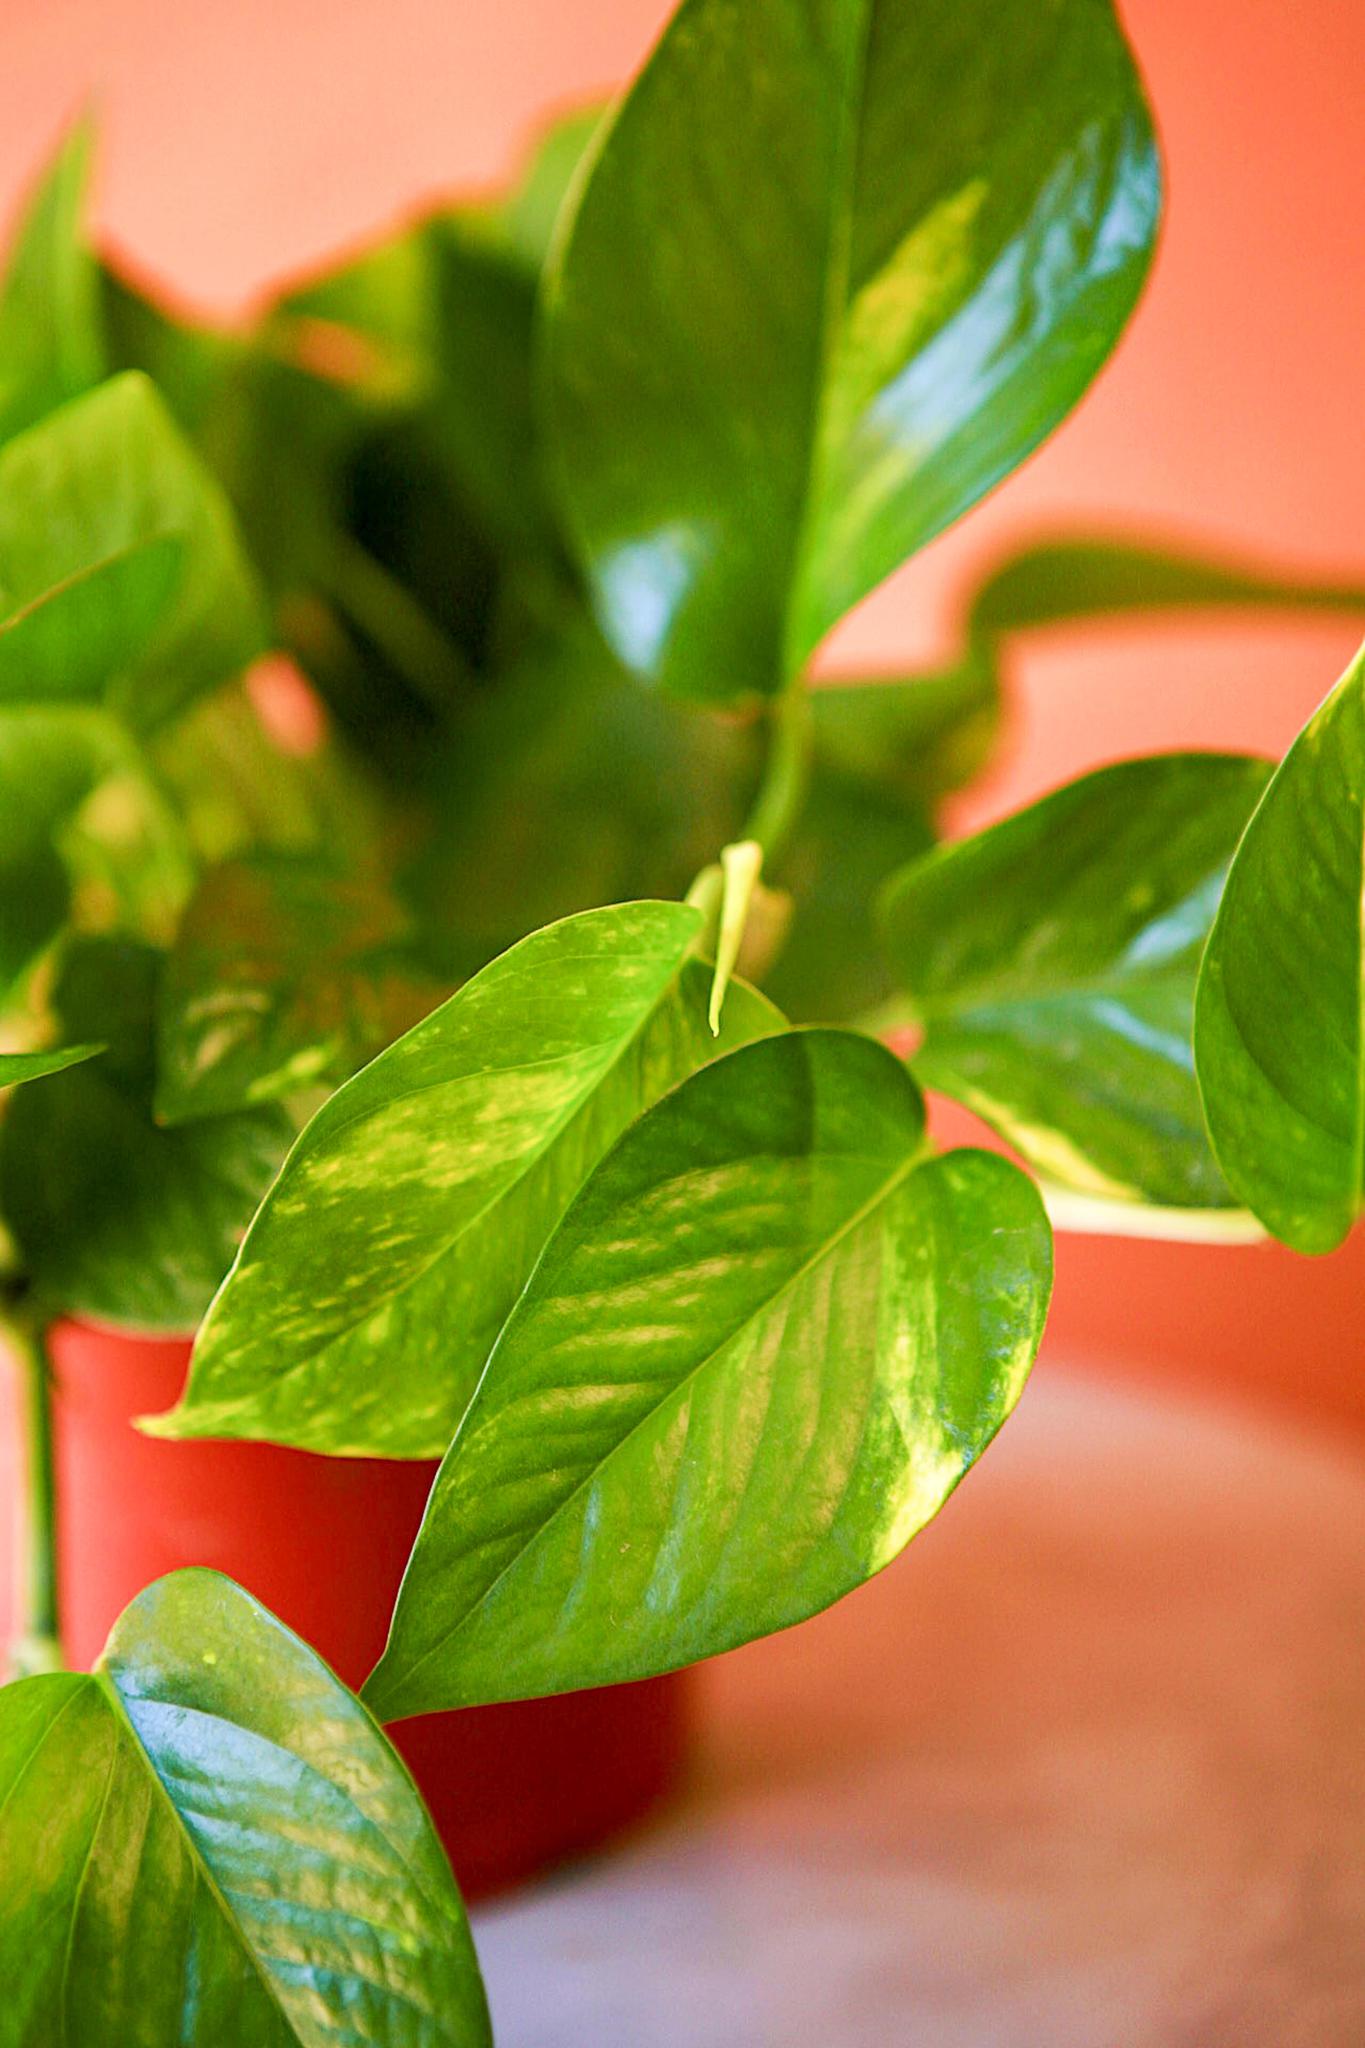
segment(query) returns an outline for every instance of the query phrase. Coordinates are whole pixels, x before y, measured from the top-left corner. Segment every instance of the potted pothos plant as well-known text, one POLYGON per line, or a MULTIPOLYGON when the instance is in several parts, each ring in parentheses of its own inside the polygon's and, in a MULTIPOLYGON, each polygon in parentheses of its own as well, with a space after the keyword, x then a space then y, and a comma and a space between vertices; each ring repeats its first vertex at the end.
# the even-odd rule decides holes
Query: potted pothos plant
MULTIPOLYGON (((1007 636, 1037 621, 1161 604, 1359 604, 1217 564, 1071 538, 1002 564, 970 604, 958 657, 937 672, 809 688, 809 659, 842 614, 1023 460, 1081 397, 1137 302, 1158 226, 1159 163, 1139 79, 1108 1, 686 0, 621 102, 557 128, 506 202, 439 213, 285 293, 233 333, 179 316, 91 251, 79 219, 88 137, 73 136, 32 200, 0 296, 0 949, 6 1014, 0 1166, 10 1344, 27 1365, 28 1608, 0 1711, 0 2041, 483 2043, 490 2025, 459 1893, 434 1826, 381 1725, 433 1713, 458 1754, 469 1709, 651 1679, 813 1614, 888 1565, 969 1471, 1023 1392, 1052 1285, 1049 1207, 1102 1204, 1108 1227, 1273 1234, 1308 1252, 1339 1242, 1362 1204, 1361 891, 1365 666, 1353 666, 1281 764, 1201 753, 1107 766, 971 839, 936 844, 939 805, 988 755, 1007 636), (356 1691, 246 1588, 207 1570, 172 1571, 133 1597, 89 1672, 62 1669, 49 1359, 195 1333, 187 1383, 144 1433, 313 1454, 338 1472, 411 1467, 426 1501, 381 1654, 356 1691), (1014 1152, 934 1148, 922 1087, 968 1103, 1014 1152)), ((149 1503, 110 1502, 110 1540, 149 1503)))

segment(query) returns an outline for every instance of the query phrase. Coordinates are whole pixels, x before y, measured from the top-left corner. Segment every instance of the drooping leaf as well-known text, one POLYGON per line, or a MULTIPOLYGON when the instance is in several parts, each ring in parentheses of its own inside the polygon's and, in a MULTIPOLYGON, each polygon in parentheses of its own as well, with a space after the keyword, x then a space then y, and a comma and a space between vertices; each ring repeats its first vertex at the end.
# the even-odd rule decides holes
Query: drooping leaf
POLYGON ((0 1052, 0 1088, 7 1088, 60 1072, 95 1057, 104 1049, 95 1043, 31 1052, 0 1052))
POLYGON ((253 1225, 231 1276, 200 1334, 183 1403, 151 1426, 159 1435, 261 1437, 334 1453, 414 1457, 437 1455, 449 1442, 493 1341, 553 1226, 600 1154, 650 1101, 717 1051, 778 1026, 777 1013, 741 985, 732 987, 719 1043, 706 1026, 709 971, 692 955, 703 920, 685 904, 637 903, 575 916, 516 945, 335 1094, 309 1124, 253 1225))
POLYGON ((126 373, 62 408, 0 449, 0 698, 12 704, 104 698, 141 730, 151 727, 245 664, 260 649, 261 621, 253 584, 220 492, 179 435, 154 389, 138 373, 126 373))
POLYGON ((187 1333, 194 1329, 226 1272, 253 1211, 282 1159, 289 1138, 289 1121, 274 1107, 213 1119, 169 1131, 157 1128, 151 1114, 154 1065, 152 1023, 158 957, 145 948, 114 940, 87 940, 69 950, 52 1004, 64 1036, 75 1042, 103 1042, 107 1050, 97 1064, 77 1066, 15 1096, 0 1126, 0 1211, 42 1296, 52 1309, 139 1331, 187 1333))
POLYGON ((333 2048, 362 2040, 373 2048, 488 2048, 491 2038, 478 1967, 458 1892, 429 1818, 403 1765, 369 1715, 306 1645, 239 1587, 212 1572, 180 1571, 144 1590, 117 1622, 95 1673, 33 1677, 0 1690, 0 1975, 5 1987, 3 2039, 15 2048, 55 2048, 59 2042, 181 2048, 333 2048))
POLYGON ((30 198, 9 253, 0 290, 0 442, 99 382, 105 368, 100 316, 98 272, 83 233, 82 220, 93 133, 83 121, 70 131, 30 198))
POLYGON ((1365 586, 1288 578, 1267 569, 1164 542, 1148 544, 1123 537, 1062 537, 1021 549, 1001 563, 983 582, 972 601, 969 624, 978 633, 1007 632, 1107 614, 1182 609, 1279 609, 1314 612, 1365 611, 1365 586))
POLYGON ((921 1096, 887 1050, 855 1034, 801 1030, 739 1050, 683 1083, 628 1130, 573 1202, 510 1318, 438 1477, 398 1602, 388 1649, 364 1691, 382 1717, 634 1678, 713 1654, 816 1613, 886 1565, 940 1506, 1014 1407, 1041 1334, 1051 1277, 1050 1236, 1039 1197, 1025 1175, 991 1154, 927 1152, 921 1096))
POLYGON ((1362 938, 1362 896, 1365 891, 1365 653, 1364 649, 1297 739, 1270 783, 1234 860, 1205 956, 1199 984, 1195 1037, 1199 1079, 1215 1152, 1233 1190, 1279 1238, 1304 1252, 1328 1252, 1345 1237, 1365 1201, 1365 948, 1362 938))
POLYGON ((883 924, 892 964, 926 1035, 912 1062, 922 1082, 962 1101, 996 1127, 1030 1162, 1057 1181, 1092 1194, 1170 1206, 1232 1206, 1208 1147, 1194 1074, 1192 1039, 1194 992, 1199 960, 1234 849, 1269 774, 1268 765, 1246 757, 1186 754, 1120 762, 1077 781, 971 839, 942 848, 895 879, 885 898, 883 924))
POLYGON ((1114 344, 1146 274, 1159 204, 1159 172, 1140 86, 1108 0, 746 0, 685 0, 600 144, 550 291, 547 338, 550 414, 563 495, 605 628, 625 661, 667 689, 722 700, 777 690, 854 602, 1013 469, 1072 407, 1114 344))
POLYGON ((438 987, 420 978, 405 954, 408 923, 394 900, 377 884, 316 860, 259 857, 218 867, 205 876, 185 915, 161 983, 157 1117, 170 1125, 288 1096, 306 1085, 339 1083, 412 1024, 438 1000, 438 987))

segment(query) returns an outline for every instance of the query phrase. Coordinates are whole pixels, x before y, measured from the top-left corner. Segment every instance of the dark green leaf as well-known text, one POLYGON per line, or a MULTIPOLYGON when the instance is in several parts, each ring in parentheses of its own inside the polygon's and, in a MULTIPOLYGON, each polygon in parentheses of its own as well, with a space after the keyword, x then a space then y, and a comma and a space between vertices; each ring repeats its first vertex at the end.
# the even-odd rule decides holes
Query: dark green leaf
POLYGON ((458 1893, 430 1821, 402 1764, 363 1708, 303 1643, 232 1582, 207 1571, 183 1571, 148 1587, 118 1621, 95 1673, 35 1677, 0 1690, 0 1978, 4 1984, 3 2039, 14 2048, 86 2047, 189 2048, 487 2048, 491 2038, 476 1958, 458 1893))
POLYGON ((14 1097, 0 1126, 0 1209, 35 1283, 52 1309, 145 1331, 189 1332, 195 1327, 227 1270, 247 1223, 284 1154, 290 1125, 278 1110, 262 1109, 165 1132, 152 1122, 152 1020, 157 958, 144 948, 107 941, 85 941, 69 954, 52 1002, 65 1038, 107 1045, 99 1064, 74 1068, 14 1097))
POLYGON ((533 929, 595 904, 682 895, 695 875, 742 828, 759 774, 757 734, 702 710, 639 689, 614 661, 586 620, 573 616, 563 630, 544 633, 502 672, 458 723, 425 777, 431 829, 404 879, 425 929, 432 965, 460 980, 533 929))
POLYGON ((971 606, 970 623, 978 633, 1006 632, 1112 613, 1200 608, 1365 611, 1365 587, 1288 579, 1268 571, 1166 544, 1148 545, 1124 539, 1060 539, 1023 549, 1003 562, 982 584, 971 606))
POLYGON ((98 1044, 70 1046, 35 1052, 0 1052, 0 1088, 6 1088, 57 1073, 94 1057, 104 1049, 98 1044))
POLYGON ((73 128, 27 204, 0 286, 0 442, 96 384, 104 373, 97 270, 81 228, 92 141, 91 130, 84 121, 73 128))
POLYGON ((57 841, 64 825, 110 769, 119 745, 111 724, 96 712, 50 706, 0 711, 0 986, 8 987, 58 931, 70 906, 71 881, 57 841))
POLYGON ((406 921, 392 899, 377 885, 316 861, 262 857, 217 868, 205 877, 183 921, 161 985, 157 1117, 168 1124, 239 1109, 319 1083, 337 1084, 418 1019, 438 998, 437 985, 421 980, 405 959, 406 921))
POLYGON ((740 1050, 685 1082, 630 1128, 574 1201, 519 1301, 439 1474, 397 1606, 389 1647, 365 1691, 383 1717, 639 1677, 713 1654, 811 1615, 882 1569, 940 1506, 1014 1407, 1041 1334, 1051 1278, 1049 1227, 1032 1183, 1004 1160, 979 1152, 927 1154, 921 1097, 902 1067, 876 1042, 850 1034, 801 1031, 740 1050))
POLYGON ((126 373, 63 408, 0 449, 0 697, 13 703, 103 697, 145 730, 245 664, 260 647, 261 623, 253 586, 220 493, 179 435, 151 385, 137 373, 126 373))
POLYGON ((1029 1161, 1054 1179, 1089 1193, 1172 1206, 1229 1206, 1230 1198, 1208 1148, 1193 1070, 1192 1016, 1199 959, 1234 849, 1269 772, 1265 763, 1242 757, 1189 754, 1122 762, 1079 780, 970 840, 943 848, 896 879, 887 893, 883 923, 893 964, 926 1034, 913 1062, 922 1082, 962 1101, 997 1127, 1029 1161))
POLYGON ((550 295, 547 357, 552 424, 565 499, 607 631, 630 666, 679 693, 721 700, 777 690, 859 597, 1017 465, 1074 404, 1112 347, 1134 304, 1150 257, 1159 202, 1158 166, 1140 86, 1108 0, 745 0, 685 0, 597 153, 550 295))
POLYGON ((533 935, 494 963, 331 1098, 306 1129, 252 1227, 232 1275, 200 1335, 183 1404, 153 1425, 159 1435, 262 1437, 335 1453, 417 1457, 439 1454, 449 1441, 496 1335, 554 1224, 601 1153, 648 1102, 717 1051, 778 1026, 777 1014, 743 986, 731 989, 721 1041, 707 1030, 708 971, 693 956, 703 919, 685 904, 639 903, 587 913, 533 935))
POLYGON ((1215 1151, 1231 1186, 1276 1236, 1305 1252, 1329 1251, 1345 1237, 1365 1200, 1365 957, 1362 944, 1362 894, 1365 889, 1365 648, 1298 738, 1271 782, 1237 853, 1208 946, 1199 984, 1195 1041, 1200 1083, 1215 1151))

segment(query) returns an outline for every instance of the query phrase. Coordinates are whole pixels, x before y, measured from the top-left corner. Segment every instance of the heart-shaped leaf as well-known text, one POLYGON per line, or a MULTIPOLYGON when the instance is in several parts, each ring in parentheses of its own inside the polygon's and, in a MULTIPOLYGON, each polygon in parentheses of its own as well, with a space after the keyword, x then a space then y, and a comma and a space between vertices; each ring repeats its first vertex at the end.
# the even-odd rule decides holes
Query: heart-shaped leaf
POLYGON ((487 2048, 491 2038, 478 1968, 457 1887, 413 1784, 380 1729, 313 1652, 232 1581, 199 1570, 176 1573, 142 1592, 117 1623, 95 1673, 32 1677, 0 1690, 0 1979, 4 1984, 3 2039, 17 2048, 56 2048, 57 2043, 181 2044, 181 2048, 334 2048, 361 2040, 373 2048, 487 2048))
POLYGON ((1297 739, 1270 783, 1237 853, 1210 938, 1199 983, 1195 1037, 1199 1079, 1215 1152, 1231 1186, 1275 1235, 1303 1252, 1326 1252, 1343 1240, 1365 1202, 1365 945, 1362 940, 1362 895, 1365 890, 1365 655, 1365 648, 1297 739))
POLYGON ((1051 1280, 1051 1238, 1038 1194, 1019 1169, 985 1152, 927 1153, 920 1093, 890 1052, 856 1034, 800 1030, 739 1050, 684 1082, 631 1127, 573 1202, 509 1320, 440 1472, 405 1579, 385 1656, 364 1690, 382 1717, 631 1679, 707 1656, 806 1618, 883 1568, 937 1510, 1014 1407, 1041 1334, 1051 1280))
POLYGON ((556 1221, 602 1152, 649 1101, 717 1052, 780 1025, 776 1012, 743 985, 731 988, 721 1041, 707 1027, 710 974, 694 955, 704 920, 687 904, 638 903, 586 913, 533 935, 497 960, 332 1097, 306 1128, 251 1228, 230 1278, 201 1331, 182 1405, 150 1426, 164 1436, 255 1436, 336 1453, 416 1457, 438 1455, 450 1441, 495 1337, 556 1221))
POLYGON ((247 1223, 285 1153, 289 1122, 275 1107, 206 1120, 174 1131, 160 1130, 152 1120, 153 1049, 152 1026, 156 956, 142 947, 92 939, 70 950, 52 1002, 65 1035, 75 1042, 105 1042, 106 1054, 96 1065, 81 1065, 16 1094, 0 1126, 0 1210, 45 1301, 54 1309, 137 1330, 185 1333, 194 1330, 230 1263, 247 1223))
POLYGON ((81 229, 92 142, 91 128, 82 121, 71 130, 29 200, 10 251, 0 289, 0 442, 97 383, 105 371, 97 266, 81 229))
POLYGON ((401 952, 408 925, 400 909, 382 888, 317 861, 259 857, 216 868, 205 877, 183 920, 163 978, 159 1006, 158 1119, 169 1124, 216 1115, 288 1095, 309 1084, 341 1082, 432 1007, 440 991, 418 977, 401 952))
POLYGON ((0 698, 14 704, 103 697, 141 730, 158 723, 200 692, 226 679, 260 650, 262 625, 255 590, 222 494, 179 434, 151 384, 130 371, 65 406, 0 448, 0 698))
POLYGON ((926 1035, 912 1062, 922 1082, 963 1102, 994 1125, 1040 1172, 1086 1193, 1171 1206, 1232 1206, 1208 1146, 1193 1068, 1193 1005, 1198 966, 1229 862, 1270 770, 1247 757, 1188 754, 1125 761, 1081 779, 971 839, 942 848, 895 879, 885 896, 883 921, 890 957, 926 1035))
POLYGON ((549 296, 546 355, 554 452, 566 505, 605 628, 626 663, 671 690, 721 700, 778 690, 849 607, 1016 466, 1074 404, 1109 352, 1133 307, 1149 261, 1159 206, 1159 174, 1140 82, 1106 0, 685 0, 598 147, 549 296))

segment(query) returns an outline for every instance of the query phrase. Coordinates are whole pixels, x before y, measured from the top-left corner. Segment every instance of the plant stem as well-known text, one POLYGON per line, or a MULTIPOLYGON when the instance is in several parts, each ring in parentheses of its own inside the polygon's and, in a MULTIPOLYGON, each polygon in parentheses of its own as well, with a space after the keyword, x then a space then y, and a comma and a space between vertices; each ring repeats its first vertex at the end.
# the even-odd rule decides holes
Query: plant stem
POLYGON ((41 1329, 12 1312, 5 1322, 4 1333, 21 1376, 25 1415, 26 1466, 19 1484, 24 1505, 20 1565, 18 1631, 12 1647, 11 1664, 15 1677, 63 1669, 56 1545, 56 1491, 50 1366, 41 1329))
POLYGON ((327 594, 353 624, 365 634, 426 703, 439 713, 445 712, 468 691, 472 675, 463 655, 405 586, 372 555, 348 535, 335 536, 330 576, 325 581, 327 594))
POLYGON ((769 747, 763 777, 753 806, 739 838, 756 841, 763 847, 765 862, 770 864, 785 843, 797 821, 806 796, 809 779, 812 719, 809 695, 804 683, 799 680, 774 701, 768 711, 769 747))

